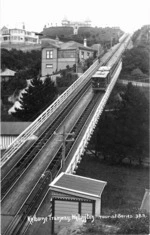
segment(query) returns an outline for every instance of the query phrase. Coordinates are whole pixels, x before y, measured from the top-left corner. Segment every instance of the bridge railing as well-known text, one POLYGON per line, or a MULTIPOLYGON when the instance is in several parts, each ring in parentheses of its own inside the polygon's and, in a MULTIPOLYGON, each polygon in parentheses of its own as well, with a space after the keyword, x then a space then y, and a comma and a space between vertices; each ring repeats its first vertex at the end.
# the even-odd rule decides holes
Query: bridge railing
POLYGON ((126 85, 130 83, 134 86, 145 87, 150 87, 150 83, 142 82, 135 81, 131 80, 118 80, 118 83, 125 84, 126 85))
POLYGON ((99 66, 98 60, 96 60, 85 73, 80 76, 69 88, 52 103, 40 116, 17 137, 11 144, 6 151, 2 158, 1 165, 2 167, 7 161, 17 150, 21 148, 21 147, 35 132, 56 110, 76 89, 80 86, 81 89, 85 83, 90 79, 90 77, 97 68, 97 66, 99 66))
MULTIPOLYGON (((122 68, 122 63, 120 60, 118 68, 113 77, 100 103, 89 124, 88 126, 87 124, 87 128, 81 140, 71 161, 69 165, 66 170, 67 173, 74 173, 75 170, 78 163, 81 159, 81 157, 83 154, 89 141, 92 134, 94 130, 102 112, 113 88, 116 82, 122 68)), ((122 46, 121 51, 120 53, 122 54, 128 45, 129 43, 130 38, 126 38, 128 39, 126 40, 124 46, 122 46)), ((120 55, 116 55, 116 60, 120 58, 120 55)))
POLYGON ((74 155, 67 169, 66 170, 67 173, 74 173, 74 169, 75 169, 78 163, 81 159, 81 154, 82 156, 84 152, 93 133, 97 123, 108 99, 113 88, 119 75, 122 68, 122 62, 120 62, 117 70, 114 75, 114 76, 103 97, 101 101, 94 114, 90 121, 84 134, 81 141, 80 140, 79 146, 78 146, 74 155))

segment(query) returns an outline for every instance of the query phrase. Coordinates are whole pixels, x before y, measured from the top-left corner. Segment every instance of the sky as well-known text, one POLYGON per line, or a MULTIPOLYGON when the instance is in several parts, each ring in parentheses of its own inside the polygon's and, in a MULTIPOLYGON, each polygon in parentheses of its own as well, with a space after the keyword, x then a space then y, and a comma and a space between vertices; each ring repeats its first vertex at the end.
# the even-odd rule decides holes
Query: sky
POLYGON ((93 27, 97 26, 98 27, 116 27, 116 26, 120 27, 123 31, 131 33, 140 28, 144 25, 150 24, 150 0, 88 0, 41 0, 0 0, 0 27, 1 29, 4 25, 10 28, 21 27, 23 22, 25 24, 26 30, 29 30, 39 32, 43 31, 44 25, 51 26, 51 24, 54 26, 60 26, 61 22, 64 17, 71 21, 83 21, 88 18, 91 20, 93 27))

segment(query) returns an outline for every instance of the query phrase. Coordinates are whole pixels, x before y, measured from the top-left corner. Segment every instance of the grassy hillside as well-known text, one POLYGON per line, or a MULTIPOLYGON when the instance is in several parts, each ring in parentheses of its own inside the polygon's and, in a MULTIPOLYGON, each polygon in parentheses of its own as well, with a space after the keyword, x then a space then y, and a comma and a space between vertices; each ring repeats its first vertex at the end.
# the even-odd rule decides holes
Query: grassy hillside
POLYGON ((48 28, 44 28, 43 32, 42 32, 44 36, 48 36, 53 38, 53 37, 55 38, 56 36, 61 37, 68 36, 73 34, 73 28, 71 27, 50 27, 48 28))
POLYGON ((141 82, 149 82, 149 70, 150 50, 150 25, 148 26, 144 26, 136 31, 135 32, 132 37, 133 44, 133 48, 129 50, 126 50, 123 57, 123 66, 122 71, 120 77, 121 79, 134 80, 136 81, 137 80, 141 82))
POLYGON ((102 219, 98 217, 94 219, 94 222, 88 222, 79 230, 78 234, 82 234, 91 235, 91 234, 98 235, 105 235, 120 234, 118 235, 127 234, 148 234, 149 228, 149 219, 147 215, 138 219, 134 218, 134 216, 142 212, 139 210, 146 188, 149 188, 149 168, 131 167, 126 165, 122 166, 109 165, 91 156, 85 154, 82 160, 76 173, 82 176, 89 177, 108 182, 102 194, 101 201, 102 210, 101 213, 102 216, 110 217, 116 215, 128 215, 133 216, 133 219, 123 219, 119 218, 115 219, 102 219))
POLYGON ((119 209, 121 210, 125 208, 131 208, 133 207, 140 208, 143 197, 145 192, 145 188, 149 187, 149 168, 135 167, 134 166, 130 167, 127 165, 110 165, 98 160, 93 157, 88 155, 84 155, 83 159, 81 162, 77 171, 77 175, 86 176, 84 177, 89 177, 107 182, 107 186, 106 186, 102 195, 102 214, 107 214, 109 210, 115 209, 119 209))
POLYGON ((132 37, 132 39, 134 46, 144 45, 146 46, 150 46, 150 25, 145 25, 147 26, 144 26, 140 29, 136 30, 138 31, 135 31, 132 37))

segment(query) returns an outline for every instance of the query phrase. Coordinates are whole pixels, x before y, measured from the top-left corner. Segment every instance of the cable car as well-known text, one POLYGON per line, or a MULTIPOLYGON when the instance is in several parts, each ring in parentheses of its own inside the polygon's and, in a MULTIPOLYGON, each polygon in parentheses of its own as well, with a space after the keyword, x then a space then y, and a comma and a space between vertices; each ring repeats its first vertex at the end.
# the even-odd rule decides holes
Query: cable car
POLYGON ((110 82, 111 77, 110 74, 111 67, 107 66, 101 66, 97 71, 92 77, 92 87, 94 91, 106 91, 107 87, 110 82))

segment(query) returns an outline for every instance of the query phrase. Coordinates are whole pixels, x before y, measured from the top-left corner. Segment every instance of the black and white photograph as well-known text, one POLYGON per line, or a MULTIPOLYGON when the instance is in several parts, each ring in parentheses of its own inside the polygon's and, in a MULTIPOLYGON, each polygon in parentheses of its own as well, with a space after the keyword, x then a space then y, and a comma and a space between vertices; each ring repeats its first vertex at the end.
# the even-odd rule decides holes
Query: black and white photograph
POLYGON ((41 0, 0 0, 0 54, 1 114, 0 141, 1 157, 0 168, 1 174, 0 235, 7 235, 139 235, 150 235, 150 195, 149 176, 150 163, 149 146, 150 128, 149 124, 150 82, 150 0, 95 0, 91 1, 81 0, 41 0))

